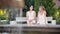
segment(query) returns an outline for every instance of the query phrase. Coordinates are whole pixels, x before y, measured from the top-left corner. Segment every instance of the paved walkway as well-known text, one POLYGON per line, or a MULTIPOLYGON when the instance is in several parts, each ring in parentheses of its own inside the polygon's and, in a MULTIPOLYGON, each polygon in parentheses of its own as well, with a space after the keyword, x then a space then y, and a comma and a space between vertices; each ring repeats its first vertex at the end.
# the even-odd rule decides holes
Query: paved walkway
POLYGON ((60 25, 39 25, 37 24, 33 25, 21 24, 15 24, 13 25, 8 24, 4 25, 0 25, 0 32, 8 32, 14 34, 18 34, 16 33, 20 34, 24 32, 28 33, 26 32, 33 32, 31 33, 36 32, 42 33, 40 32, 47 32, 45 33, 50 32, 60 32, 60 25))

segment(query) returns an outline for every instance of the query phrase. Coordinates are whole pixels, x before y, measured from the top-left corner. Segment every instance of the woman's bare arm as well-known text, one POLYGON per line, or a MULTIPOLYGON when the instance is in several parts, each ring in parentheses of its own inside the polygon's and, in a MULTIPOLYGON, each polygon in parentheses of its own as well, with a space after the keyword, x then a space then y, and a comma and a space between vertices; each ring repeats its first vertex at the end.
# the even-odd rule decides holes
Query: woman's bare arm
POLYGON ((38 11, 37 21, 40 21, 38 20, 39 18, 39 13, 38 11))
POLYGON ((27 23, 29 20, 28 19, 29 15, 28 17, 28 12, 26 13, 26 17, 27 23))
POLYGON ((36 19, 36 12, 34 10, 34 19, 36 19))
POLYGON ((45 22, 46 24, 46 11, 44 11, 44 14, 45 22))

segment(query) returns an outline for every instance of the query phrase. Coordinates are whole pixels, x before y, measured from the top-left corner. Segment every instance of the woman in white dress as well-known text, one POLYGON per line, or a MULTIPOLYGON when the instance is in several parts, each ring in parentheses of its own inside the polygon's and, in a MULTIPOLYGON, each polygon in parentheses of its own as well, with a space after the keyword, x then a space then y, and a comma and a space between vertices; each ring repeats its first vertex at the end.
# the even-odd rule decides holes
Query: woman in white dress
POLYGON ((35 10, 34 12, 33 10, 33 6, 31 5, 29 9, 31 10, 27 11, 26 16, 27 20, 27 24, 32 24, 36 22, 35 20, 36 16, 35 10))
POLYGON ((37 23, 41 25, 46 25, 47 24, 46 15, 46 11, 44 10, 44 6, 40 6, 39 8, 37 20, 37 23))

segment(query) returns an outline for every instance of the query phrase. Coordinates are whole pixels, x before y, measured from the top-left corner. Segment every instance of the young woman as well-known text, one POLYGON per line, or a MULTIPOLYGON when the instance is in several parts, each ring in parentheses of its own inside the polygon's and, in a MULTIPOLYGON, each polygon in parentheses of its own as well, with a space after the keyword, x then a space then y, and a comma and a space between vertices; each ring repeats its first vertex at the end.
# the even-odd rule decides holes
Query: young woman
POLYGON ((27 11, 26 16, 27 20, 27 24, 31 24, 35 23, 36 14, 34 10, 33 12, 33 6, 31 5, 29 9, 31 10, 27 11))
POLYGON ((44 6, 40 6, 39 8, 37 20, 37 23, 41 25, 46 25, 47 24, 46 17, 46 11, 43 9, 45 9, 44 6))

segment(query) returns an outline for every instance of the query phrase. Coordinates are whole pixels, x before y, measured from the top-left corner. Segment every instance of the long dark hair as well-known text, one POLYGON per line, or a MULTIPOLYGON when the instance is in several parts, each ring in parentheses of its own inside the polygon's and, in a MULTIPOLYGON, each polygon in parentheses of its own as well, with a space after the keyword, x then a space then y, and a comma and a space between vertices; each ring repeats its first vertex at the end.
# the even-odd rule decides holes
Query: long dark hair
POLYGON ((33 6, 33 10, 34 10, 34 6, 32 5, 30 5, 29 8, 30 11, 30 7, 33 6))

